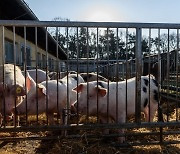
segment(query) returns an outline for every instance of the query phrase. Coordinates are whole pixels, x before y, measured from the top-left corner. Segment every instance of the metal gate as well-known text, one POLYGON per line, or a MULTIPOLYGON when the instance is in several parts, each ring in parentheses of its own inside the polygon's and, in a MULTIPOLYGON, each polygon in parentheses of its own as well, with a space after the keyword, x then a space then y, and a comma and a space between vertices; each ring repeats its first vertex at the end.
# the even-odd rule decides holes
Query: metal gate
MULTIPOLYGON (((33 115, 29 115, 28 111, 32 109, 27 106, 31 103, 26 101, 24 111, 25 114, 20 116, 20 121, 16 112, 16 106, 18 103, 16 98, 14 98, 14 121, 9 122, 6 118, 6 109, 1 107, 1 116, 2 124, 0 130, 2 132, 8 132, 9 136, 1 136, 0 140, 31 139, 47 139, 54 138, 58 139, 65 136, 57 132, 61 130, 67 132, 66 138, 81 137, 84 133, 89 137, 103 137, 112 138, 125 136, 126 140, 121 145, 129 144, 134 145, 162 144, 173 144, 180 142, 179 138, 176 135, 180 136, 179 123, 180 118, 179 111, 180 90, 179 71, 180 67, 179 56, 179 30, 180 24, 142 23, 123 23, 97 22, 43 21, 34 21, 0 20, 0 50, 3 79, 1 82, 5 91, 6 86, 4 75, 4 70, 6 63, 11 63, 5 60, 6 51, 8 47, 4 45, 9 41, 13 43, 12 51, 13 59, 13 66, 19 66, 24 73, 26 83, 27 73, 29 69, 35 69, 36 75, 35 83, 37 82, 38 74, 38 69, 44 70, 46 77, 45 82, 49 82, 49 75, 52 73, 56 74, 54 77, 58 84, 63 76, 73 73, 77 75, 81 73, 86 73, 88 77, 93 72, 96 76, 96 81, 100 81, 99 76, 101 75, 107 79, 107 92, 112 82, 118 86, 119 81, 127 85, 128 79, 134 78, 135 84, 134 90, 135 96, 135 112, 133 117, 129 118, 127 111, 128 106, 127 101, 129 95, 127 86, 122 91, 126 93, 122 97, 126 100, 125 117, 125 122, 121 123, 117 121, 119 115, 118 108, 121 104, 117 103, 119 92, 116 90, 116 114, 114 119, 110 116, 112 109, 107 107, 106 122, 101 123, 101 112, 99 109, 92 117, 89 109, 91 105, 89 102, 89 89, 87 88, 87 105, 87 113, 83 116, 79 115, 79 110, 75 115, 74 120, 72 120, 73 115, 70 110, 71 102, 67 99, 66 105, 66 109, 62 111, 63 113, 56 112, 53 117, 55 124, 49 124, 48 109, 51 105, 48 97, 46 97, 46 110, 41 114, 38 113, 38 101, 38 91, 35 100, 37 109, 37 113, 33 115), (141 98, 143 94, 141 86, 144 84, 141 81, 141 76, 146 75, 150 78, 149 74, 153 74, 157 82, 158 90, 158 108, 153 122, 149 121, 145 122, 141 112, 142 104, 141 98), (36 134, 27 138, 11 135, 12 132, 36 132, 36 134), (59 114, 63 114, 63 117, 68 117, 68 123, 64 125, 60 121, 59 114), (38 134, 41 130, 41 132, 50 131, 55 132, 54 135, 48 136, 38 134), (100 132, 105 129, 109 129, 112 131, 108 135, 100 132), (22 47, 24 47, 24 58, 19 54, 22 47), (27 56, 27 45, 31 53, 31 57, 27 56), (117 130, 125 129, 125 133, 117 133, 117 130), (31 59, 31 66, 28 66, 29 59, 31 59)), ((1 105, 5 106, 6 100, 5 92, 1 91, 1 105)), ((64 90, 67 91, 67 98, 70 95, 69 88, 69 81, 67 76, 67 88, 64 90)), ((107 94, 107 106, 109 106, 113 98, 109 98, 109 91, 107 94)), ((13 85, 16 85, 16 74, 14 71, 14 81, 13 85)), ((29 91, 25 88, 25 95, 22 97, 27 97, 29 91)), ((47 93, 51 91, 50 87, 46 86, 47 93)), ((80 98, 77 93, 77 105, 80 98)), ((13 95, 17 96, 17 88, 13 95)), ((91 81, 87 81, 87 87, 88 87, 91 81)), ((62 96, 57 94, 57 99, 62 96)), ((36 91, 39 85, 36 84, 36 91)), ((97 108, 99 106, 97 98, 97 108)), ((149 114, 151 110, 149 107, 149 114)), ((29 86, 25 84, 25 87, 29 86)), ((57 103, 57 109, 59 104, 57 103)))

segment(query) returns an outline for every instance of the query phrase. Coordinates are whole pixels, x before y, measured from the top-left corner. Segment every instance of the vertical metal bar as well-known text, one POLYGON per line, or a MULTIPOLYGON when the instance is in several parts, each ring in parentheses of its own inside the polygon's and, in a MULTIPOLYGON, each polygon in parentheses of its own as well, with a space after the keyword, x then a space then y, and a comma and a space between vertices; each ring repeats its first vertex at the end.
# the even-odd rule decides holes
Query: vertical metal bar
MULTIPOLYGON (((15 33, 15 26, 13 26, 13 45, 14 59, 14 85, 16 88, 16 46, 15 42, 16 38, 15 33)), ((15 97, 14 96, 14 101, 15 111, 16 111, 16 103, 17 105, 16 96, 16 90, 14 95, 15 97)), ((14 127, 16 127, 16 119, 17 121, 16 117, 16 113, 15 114, 14 120, 15 124, 14 122, 14 127)))
MULTIPOLYGON (((23 54, 24 58, 24 65, 25 79, 25 87, 27 87, 26 83, 27 71, 27 55, 26 51, 27 53, 26 46, 26 26, 24 26, 24 56, 23 54)), ((26 126, 28 125, 28 121, 27 123, 28 119, 27 108, 27 102, 28 104, 27 100, 26 98, 26 126)), ((26 97, 27 99, 27 89, 26 91, 26 97)))
POLYGON ((178 78, 179 80, 178 76, 179 78, 178 69, 179 54, 179 29, 177 29, 177 49, 175 54, 176 56, 174 57, 176 57, 175 61, 176 65, 175 63, 176 69, 175 67, 176 71, 176 121, 178 121, 179 120, 178 115, 179 117, 178 110, 178 78))
MULTIPOLYGON (((169 69, 170 65, 170 52, 169 54, 170 49, 169 51, 170 46, 169 45, 170 43, 169 30, 168 28, 168 44, 167 57, 166 55, 167 61, 167 113, 170 113, 169 112, 169 98, 168 100, 169 96, 169 79, 170 67, 169 69)), ((167 114, 167 122, 169 122, 169 115, 167 114)))
POLYGON ((36 114, 37 112, 36 117, 36 122, 38 125, 38 91, 37 78, 38 74, 37 73, 37 69, 38 57, 37 59, 38 55, 37 42, 37 27, 35 27, 35 45, 36 59, 36 110, 37 110, 36 114))
POLYGON ((136 123, 141 123, 141 80, 142 64, 142 51, 141 47, 142 43, 141 44, 142 29, 138 27, 136 29, 136 92, 135 90, 136 96, 135 111, 135 115, 136 115, 135 119, 136 123))
MULTIPOLYGON (((88 75, 87 80, 88 80, 89 74, 89 39, 88 41, 89 37, 89 31, 87 26, 86 38, 87 40, 86 39, 87 51, 87 77, 88 75)), ((86 119, 88 123, 89 121, 89 82, 88 84, 89 81, 87 81, 87 96, 88 94, 87 99, 88 97, 87 102, 87 119, 86 119)))
MULTIPOLYGON (((77 76, 79 72, 79 39, 78 30, 78 26, 76 30, 77 40, 76 44, 77 46, 77 76)), ((79 99, 79 95, 77 92, 77 122, 76 122, 78 126, 79 124, 79 101, 78 103, 79 99)), ((77 85, 78 87, 78 83, 77 81, 77 85)))
MULTIPOLYGON (((97 32, 96 33, 97 37, 96 44, 97 48, 96 46, 97 52, 96 53, 97 57, 96 61, 97 65, 96 68, 97 66, 97 85, 98 87, 98 82, 99 68, 99 45, 98 47, 99 43, 99 30, 97 27, 97 32)), ((99 124, 99 95, 97 95, 97 121, 99 124)))
POLYGON ((117 63, 116 68, 116 123, 118 123, 118 116, 119 118, 118 109, 119 108, 118 101, 119 101, 118 97, 119 89, 117 88, 119 88, 118 84, 119 78, 119 63, 118 59, 119 59, 118 55, 119 47, 119 39, 118 35, 119 37, 118 33, 118 31, 119 33, 118 28, 116 28, 116 40, 117 38, 116 43, 116 65, 117 63))
MULTIPOLYGON (((78 52, 79 48, 78 45, 78 41, 76 41, 75 44, 76 42, 77 51, 76 55, 77 53, 76 62, 77 66, 76 67, 76 73, 77 71, 76 75, 77 79, 77 83, 76 86, 80 85, 79 84, 79 58, 78 60, 79 56, 79 52, 78 54, 79 50, 78 52)), ((77 123, 76 121, 77 125, 79 125, 79 115, 78 114, 80 113, 77 113, 77 123)), ((77 104, 79 100, 78 98, 79 94, 77 93, 76 98, 77 104)), ((77 39, 78 40, 78 27, 75 28, 77 28, 76 31, 77 37, 76 35, 77 39)), ((72 105, 71 103, 70 105, 72 105)), ((77 108, 77 110, 78 110, 78 109, 77 108)))
MULTIPOLYGON (((148 74, 149 78, 149 84, 150 86, 150 73, 151 75, 150 67, 152 63, 151 62, 151 29, 149 29, 149 51, 148 64, 148 72, 149 76, 148 74)), ((151 86, 147 87, 149 88, 148 100, 149 112, 149 117, 148 121, 150 122, 150 118, 151 114, 150 116, 151 112, 151 106, 150 101, 151 103, 150 98, 151 100, 150 93, 150 89, 151 91, 150 87, 151 86)))
MULTIPOLYGON (((57 56, 59 56, 59 52, 58 49, 59 45, 58 40, 59 42, 58 36, 59 38, 58 33, 58 27, 56 27, 56 69, 57 77, 56 75, 57 79, 57 122, 58 120, 58 116, 60 115, 59 106, 59 85, 58 87, 59 83, 59 64, 58 66, 59 61, 59 57, 57 56)), ((62 120, 61 118, 60 120, 62 120)))
POLYGON ((107 28, 107 59, 108 63, 107 67, 108 79, 108 83, 107 92, 108 90, 107 97, 107 123, 109 123, 109 66, 110 68, 109 64, 110 66, 109 61, 109 28, 107 28))
MULTIPOLYGON (((162 82, 161 84, 162 71, 162 67, 161 69, 162 65, 162 61, 160 47, 160 29, 158 29, 158 73, 159 71, 158 78, 158 84, 159 82, 161 86, 162 82)), ((162 86, 158 87, 161 88, 161 87, 162 86)), ((161 90, 160 88, 159 90, 161 90)))
MULTIPOLYGON (((2 63, 3 67, 5 63, 5 37, 4 26, 2 26, 2 63)), ((4 70, 4 67, 3 68, 4 70)), ((4 72, 3 71, 3 73, 4 73, 4 72)), ((3 75, 3 77, 4 77, 4 76, 3 75)))
POLYGON ((125 69, 126 63, 125 62, 121 62, 121 68, 123 69, 120 69, 120 72, 123 72, 121 73, 121 77, 124 81, 125 77, 125 73, 126 67, 125 69))
MULTIPOLYGON (((162 82, 161 81, 161 59, 160 44, 160 29, 158 29, 158 73, 159 71, 158 76, 158 83, 162 82)), ((163 121, 162 109, 160 105, 161 97, 160 93, 161 89, 161 87, 159 83, 158 85, 158 121, 163 121)), ((159 135, 160 139, 160 143, 164 142, 163 141, 163 127, 159 127, 160 133, 160 137, 159 135)))
POLYGON ((129 67, 130 63, 129 65, 130 62, 128 60, 128 28, 126 28, 126 42, 125 40, 126 44, 126 88, 125 86, 126 90, 125 88, 126 92, 125 100, 126 104, 126 120, 125 118, 126 122, 128 121, 127 110, 127 96, 128 98, 127 93, 128 95, 127 86, 127 81, 129 77, 129 75, 127 75, 131 72, 128 71, 130 66, 129 67))
POLYGON ((67 101, 68 99, 67 104, 66 110, 67 109, 65 112, 65 114, 68 114, 63 116, 67 116, 66 120, 67 119, 69 119, 69 112, 70 102, 70 98, 69 89, 70 91, 69 86, 69 74, 68 76, 69 72, 68 74, 69 70, 69 43, 68 45, 69 41, 69 37, 68 39, 69 35, 69 27, 67 27, 66 30, 66 35, 67 49, 67 99, 68 97, 67 101))
MULTIPOLYGON (((46 92, 48 95, 48 75, 47 77, 49 67, 48 54, 48 35, 47 26, 46 28, 46 41, 45 39, 46 43, 45 41, 46 45, 46 92)), ((49 106, 48 102, 48 98, 46 94, 46 119, 47 121, 46 122, 48 126, 48 117, 49 119, 48 114, 48 104, 49 106)))
POLYGON ((3 105, 4 107, 2 113, 3 111, 4 119, 3 117, 4 125, 4 129, 6 126, 6 116, 5 118, 6 113, 5 102, 6 104, 5 99, 5 89, 6 91, 5 84, 6 84, 5 81, 5 70, 4 66, 5 62, 5 37, 4 26, 2 26, 2 61, 3 75, 3 105))

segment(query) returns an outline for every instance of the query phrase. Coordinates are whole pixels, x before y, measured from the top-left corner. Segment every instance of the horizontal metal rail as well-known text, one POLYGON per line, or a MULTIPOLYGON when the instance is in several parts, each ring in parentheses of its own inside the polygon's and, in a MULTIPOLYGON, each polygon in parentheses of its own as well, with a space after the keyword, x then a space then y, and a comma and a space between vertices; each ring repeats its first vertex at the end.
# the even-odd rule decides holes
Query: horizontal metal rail
POLYGON ((101 129, 114 129, 129 128, 127 129, 134 128, 148 128, 165 127, 179 126, 179 122, 178 121, 176 122, 143 122, 139 124, 140 123, 125 123, 119 124, 115 123, 111 124, 108 123, 108 124, 73 124, 68 125, 52 126, 32 126, 20 127, 8 126, 0 128, 0 132, 14 132, 18 131, 23 132, 30 131, 34 132, 41 131, 61 130, 84 130, 101 129))
MULTIPOLYGON (((64 137, 58 135, 54 136, 32 136, 34 135, 27 137, 10 137, 0 138, 0 141, 10 142, 16 140, 16 141, 31 140, 53 140, 68 139, 81 138, 85 137, 92 138, 110 138, 120 136, 125 136, 123 135, 116 134, 106 135, 95 135, 87 134, 83 134, 81 135, 69 135, 64 138, 64 137)), ((120 144, 110 143, 114 146, 119 146, 123 147, 128 146, 147 145, 162 145, 175 144, 179 144, 180 142, 179 140, 164 141, 162 142, 152 140, 154 141, 140 142, 136 141, 132 141, 127 143, 122 143, 120 144)), ((155 135, 159 135, 159 132, 155 132, 154 134, 150 133, 134 133, 124 134, 127 136, 138 136, 155 135)), ((169 133, 168 135, 170 135, 169 133)))
MULTIPOLYGON (((116 134, 118 133, 106 134, 107 135, 103 134, 102 135, 94 134, 96 135, 90 134, 89 134, 86 136, 93 137, 94 137, 94 138, 99 136, 100 137, 113 137, 128 136, 130 137, 135 136, 145 136, 156 135, 160 135, 160 132, 139 132, 141 133, 137 132, 126 132, 123 134, 116 134)), ((162 135, 175 135, 180 134, 180 131, 166 131, 162 132, 162 135)), ((18 138, 22 140, 21 137, 17 137, 13 136, 15 137, 5 137, 1 138, 0 139, 0 140, 4 140, 4 139, 5 138, 5 140, 8 140, 8 139, 11 140, 15 138, 18 138)), ((65 137, 70 138, 77 138, 81 136, 84 136, 82 135, 79 134, 75 135, 68 135, 65 137)), ((36 136, 33 135, 26 138, 30 139, 28 138, 33 138, 36 139, 34 138, 44 137, 45 139, 45 136, 41 136, 37 134, 36 136)), ((59 138, 63 138, 63 136, 59 135, 56 136, 59 138)), ((48 135, 47 137, 49 137, 48 135)), ((52 136, 53 138, 53 135, 52 136)))
POLYGON ((80 27, 105 28, 118 28, 116 27, 125 28, 141 28, 164 29, 179 29, 180 27, 180 23, 146 23, 120 22, 86 22, 68 21, 41 21, 23 20, 0 20, 0 26, 14 26, 19 27, 23 26, 32 27, 38 26, 43 27, 80 27))

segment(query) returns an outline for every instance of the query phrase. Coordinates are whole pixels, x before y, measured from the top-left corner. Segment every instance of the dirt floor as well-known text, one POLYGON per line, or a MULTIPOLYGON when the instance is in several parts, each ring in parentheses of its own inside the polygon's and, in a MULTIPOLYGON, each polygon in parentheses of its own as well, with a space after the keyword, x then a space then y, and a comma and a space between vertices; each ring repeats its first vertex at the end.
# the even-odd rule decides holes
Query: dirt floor
MULTIPOLYGON (((31 140, 9 141, 0 141, 0 154, 26 154, 24 153, 31 154, 52 154, 56 153, 61 154, 119 154, 124 154, 128 153, 137 154, 156 154, 160 153, 169 154, 180 154, 180 144, 162 145, 136 146, 120 147, 115 144, 117 141, 113 139, 91 138, 87 138, 85 135, 89 133, 84 131, 78 133, 82 135, 80 138, 66 139, 61 139, 57 140, 53 139, 45 140, 31 140)), ((25 138, 30 136, 32 137, 49 136, 54 135, 56 136, 60 134, 49 132, 42 132, 34 133, 28 132, 24 133, 23 131, 18 133, 0 133, 0 137, 13 137, 11 136, 19 137, 23 137, 25 138)), ((158 141, 159 137, 155 135, 150 136, 146 135, 147 136, 137 136, 139 137, 133 136, 127 137, 127 143, 134 142, 139 142, 141 143, 149 141, 158 141)), ((168 113, 170 121, 175 121, 180 119, 180 109, 175 109, 171 104, 168 108, 169 113, 168 113)), ((138 129, 130 129, 125 131, 127 132, 134 133, 138 132, 139 133, 157 131, 159 131, 159 128, 153 128, 149 129, 145 128, 140 128, 138 129)), ((164 141, 171 141, 173 140, 180 141, 180 133, 175 135, 168 135, 164 136, 164 141)), ((171 131, 180 131, 180 127, 175 127, 167 128, 163 128, 164 131, 170 130, 171 131)), ((167 115, 166 113, 167 107, 166 103, 163 107, 163 117, 166 122, 167 115)), ((93 131, 94 134, 101 133, 93 131)), ((28 119, 32 122, 33 118, 28 119)), ((157 121, 157 115, 154 120, 157 121)))
POLYGON ((122 153, 124 154, 129 153, 133 153, 137 154, 142 153, 150 153, 159 154, 157 153, 173 154, 180 153, 180 145, 174 145, 162 146, 158 145, 148 146, 134 146, 126 148, 121 148, 115 147, 109 144, 110 143, 105 143, 101 140, 93 140, 93 141, 89 139, 79 139, 81 140, 74 139, 68 140, 64 139, 59 141, 55 140, 47 140, 37 141, 33 140, 29 141, 9 142, 4 141, 0 144, 1 150, 0 148, 0 153, 5 154, 26 154, 24 153, 31 154, 52 154, 56 153, 63 154, 111 154, 118 154, 122 153))

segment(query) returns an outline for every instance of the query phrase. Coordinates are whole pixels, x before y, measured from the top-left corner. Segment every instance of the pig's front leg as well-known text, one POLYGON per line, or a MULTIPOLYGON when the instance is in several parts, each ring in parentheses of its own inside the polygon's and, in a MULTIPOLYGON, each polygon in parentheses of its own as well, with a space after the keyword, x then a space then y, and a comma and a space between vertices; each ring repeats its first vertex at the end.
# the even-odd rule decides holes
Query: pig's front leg
MULTIPOLYGON (((125 115, 127 115, 125 113, 121 113, 121 114, 118 118, 118 122, 119 124, 124 123, 125 123, 125 119, 126 119, 125 115)), ((118 137, 118 139, 119 143, 123 143, 125 141, 125 137, 118 137)), ((118 134, 124 134, 124 129, 119 129, 118 132, 118 134)))
POLYGON ((15 126, 20 126, 20 117, 17 115, 13 114, 13 125, 15 126), (18 125, 16 125, 16 124, 17 124, 18 125))
MULTIPOLYGON (((106 124, 107 122, 107 118, 100 116, 99 119, 100 117, 100 121, 102 124, 106 124)), ((103 129, 103 134, 105 135, 109 134, 109 129, 103 129)))
POLYGON ((51 113, 50 111, 47 115, 48 117, 49 125, 55 125, 54 117, 54 113, 53 112, 51 113))

